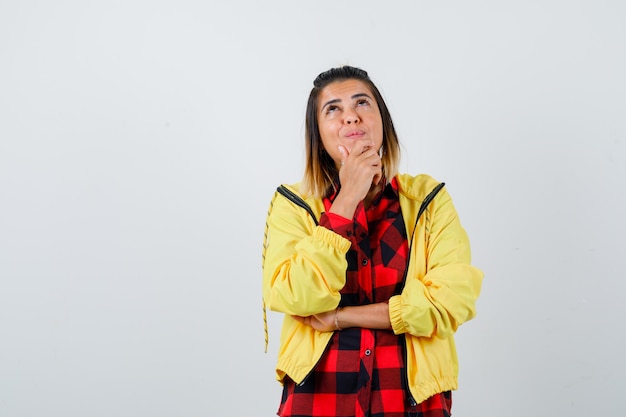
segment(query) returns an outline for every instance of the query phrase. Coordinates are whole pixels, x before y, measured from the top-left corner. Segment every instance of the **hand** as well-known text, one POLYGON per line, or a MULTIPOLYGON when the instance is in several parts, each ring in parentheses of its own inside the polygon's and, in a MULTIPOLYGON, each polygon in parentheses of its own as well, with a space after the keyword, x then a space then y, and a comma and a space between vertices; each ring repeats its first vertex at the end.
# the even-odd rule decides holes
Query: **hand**
POLYGON ((311 327, 316 330, 322 332, 331 332, 336 330, 335 325, 334 319, 335 315, 335 310, 306 317, 296 316, 292 316, 295 320, 301 323, 311 327))
POLYGON ((382 177, 382 163, 377 150, 373 147, 374 143, 370 141, 364 141, 362 142, 357 142, 353 148, 349 151, 344 145, 339 145, 339 151, 342 156, 341 165, 339 172, 339 176, 342 189, 341 192, 350 196, 357 201, 362 201, 366 196, 373 185, 378 185, 382 177))

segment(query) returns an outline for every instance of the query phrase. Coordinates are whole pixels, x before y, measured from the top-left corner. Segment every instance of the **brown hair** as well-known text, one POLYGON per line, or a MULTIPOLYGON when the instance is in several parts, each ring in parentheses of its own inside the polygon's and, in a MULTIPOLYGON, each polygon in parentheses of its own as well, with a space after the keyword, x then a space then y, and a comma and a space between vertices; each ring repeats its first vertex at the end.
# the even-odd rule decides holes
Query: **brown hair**
POLYGON ((398 167, 400 160, 400 147, 390 113, 378 89, 369 77, 366 71, 352 66, 342 66, 320 73, 313 82, 314 86, 309 95, 306 113, 305 139, 306 149, 305 171, 301 186, 301 191, 304 195, 322 198, 328 195, 333 189, 338 173, 335 163, 328 153, 324 150, 318 124, 318 98, 322 90, 331 83, 353 79, 364 82, 369 88, 374 96, 381 114, 383 127, 382 158, 383 173, 386 181, 390 181, 398 172, 398 167))

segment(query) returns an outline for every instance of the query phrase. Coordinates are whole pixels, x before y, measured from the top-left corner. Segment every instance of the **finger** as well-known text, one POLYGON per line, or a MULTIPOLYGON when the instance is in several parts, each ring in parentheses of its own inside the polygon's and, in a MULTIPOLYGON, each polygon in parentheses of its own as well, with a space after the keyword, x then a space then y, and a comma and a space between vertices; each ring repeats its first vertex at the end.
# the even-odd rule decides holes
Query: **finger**
POLYGON ((299 316, 295 315, 290 316, 295 320, 303 324, 307 324, 305 322, 305 317, 303 317, 299 316))
POLYGON ((372 183, 375 185, 378 185, 382 179, 382 172, 374 175, 372 183))
POLYGON ((382 163, 382 161, 377 152, 372 148, 371 148, 362 153, 359 157, 369 165, 376 167, 380 167, 382 163))
POLYGON ((374 145, 373 141, 365 140, 363 141, 359 141, 355 144, 351 150, 351 153, 353 153, 356 155, 360 155, 366 152, 374 146, 374 145))
POLYGON ((340 153, 341 157, 341 165, 343 166, 347 157, 349 154, 349 153, 346 147, 342 145, 338 145, 338 149, 340 153))

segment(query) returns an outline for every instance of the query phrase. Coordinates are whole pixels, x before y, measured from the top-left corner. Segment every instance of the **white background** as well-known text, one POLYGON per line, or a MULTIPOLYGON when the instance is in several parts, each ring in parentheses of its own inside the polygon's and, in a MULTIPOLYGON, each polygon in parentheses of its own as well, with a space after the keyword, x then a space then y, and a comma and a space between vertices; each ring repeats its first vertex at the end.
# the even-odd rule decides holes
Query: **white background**
POLYGON ((626 363, 624 355, 626 223, 624 219, 626 164, 626 4, 621 1, 253 1, 0 1, 0 417, 272 416, 278 407, 280 388, 273 374, 281 316, 270 313, 270 351, 265 355, 261 306, 261 242, 268 203, 278 183, 299 181, 302 172, 304 109, 314 76, 335 65, 352 64, 366 69, 386 98, 403 146, 402 172, 427 173, 446 182, 472 242, 474 263, 486 272, 477 318, 459 329, 460 389, 454 395, 455 417, 621 415, 626 363))

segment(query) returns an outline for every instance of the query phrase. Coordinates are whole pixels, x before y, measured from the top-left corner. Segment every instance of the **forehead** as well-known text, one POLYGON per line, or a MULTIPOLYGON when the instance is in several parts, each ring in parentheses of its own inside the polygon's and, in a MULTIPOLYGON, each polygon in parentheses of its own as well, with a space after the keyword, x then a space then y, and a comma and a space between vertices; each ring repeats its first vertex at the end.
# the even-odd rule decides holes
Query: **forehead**
POLYGON ((347 79, 349 80, 336 81, 329 84, 323 88, 318 97, 318 105, 322 105, 331 100, 349 100, 354 94, 366 94, 373 98, 372 92, 366 83, 360 80, 352 79, 347 79))

